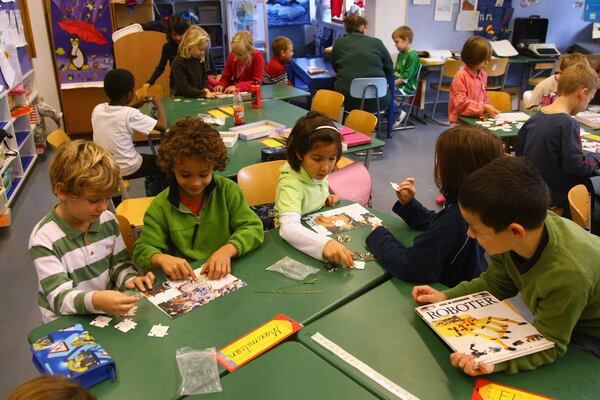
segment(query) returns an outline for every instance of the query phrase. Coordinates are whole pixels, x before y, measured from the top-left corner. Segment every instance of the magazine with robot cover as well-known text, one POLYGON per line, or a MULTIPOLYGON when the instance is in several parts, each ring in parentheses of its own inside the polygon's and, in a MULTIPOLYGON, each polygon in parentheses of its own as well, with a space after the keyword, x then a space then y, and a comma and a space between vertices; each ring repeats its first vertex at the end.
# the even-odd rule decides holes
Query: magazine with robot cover
POLYGON ((535 327, 523 319, 513 308, 497 299, 488 292, 480 292, 469 295, 422 306, 416 308, 417 312, 431 327, 454 351, 473 355, 477 362, 483 362, 491 365, 554 347, 554 343, 546 339, 537 331, 535 327))

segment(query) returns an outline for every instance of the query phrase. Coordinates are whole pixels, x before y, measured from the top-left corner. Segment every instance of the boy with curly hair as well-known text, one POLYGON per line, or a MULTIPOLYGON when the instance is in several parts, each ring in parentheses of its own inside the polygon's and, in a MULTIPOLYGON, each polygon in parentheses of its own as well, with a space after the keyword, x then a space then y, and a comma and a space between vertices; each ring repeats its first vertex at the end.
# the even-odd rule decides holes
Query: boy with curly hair
POLYGON ((144 269, 161 268, 170 279, 195 278, 190 262, 207 259, 200 273, 207 274, 209 279, 220 279, 231 272, 231 257, 241 256, 259 246, 264 240, 262 223, 258 217, 249 207, 238 185, 228 178, 213 175, 214 170, 223 171, 228 163, 226 148, 219 134, 215 129, 198 119, 186 118, 175 123, 161 143, 158 156, 158 162, 162 170, 171 180, 171 185, 155 198, 146 211, 142 233, 135 245, 133 253, 135 264, 144 269))

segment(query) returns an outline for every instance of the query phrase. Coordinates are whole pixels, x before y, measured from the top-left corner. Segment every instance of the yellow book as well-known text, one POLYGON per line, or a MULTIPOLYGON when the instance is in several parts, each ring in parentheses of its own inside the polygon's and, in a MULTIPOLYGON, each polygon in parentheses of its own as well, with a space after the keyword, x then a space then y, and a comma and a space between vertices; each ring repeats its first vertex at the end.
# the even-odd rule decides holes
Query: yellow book
POLYGON ((208 113, 216 117, 221 118, 227 118, 231 116, 218 109, 212 109, 214 110, 209 110, 208 113))
POLYGON ((265 139, 261 141, 261 143, 268 147, 272 148, 276 147, 280 147, 284 146, 282 143, 274 139, 270 138, 269 139, 265 139))
POLYGON ((230 115, 233 115, 234 111, 232 106, 220 106, 219 109, 220 110, 230 115))

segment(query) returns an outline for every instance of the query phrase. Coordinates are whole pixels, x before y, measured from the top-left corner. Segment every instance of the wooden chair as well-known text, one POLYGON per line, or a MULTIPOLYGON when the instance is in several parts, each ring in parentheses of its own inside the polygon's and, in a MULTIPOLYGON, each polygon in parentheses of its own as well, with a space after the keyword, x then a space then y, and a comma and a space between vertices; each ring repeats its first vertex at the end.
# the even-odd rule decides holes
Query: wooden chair
POLYGON ((135 233, 134 226, 130 224, 129 220, 125 216, 117 214, 116 217, 118 221, 119 225, 120 232, 124 242, 128 250, 130 257, 133 253, 133 246, 137 238, 135 233))
POLYGON ((579 184, 570 189, 568 193, 568 197, 572 220, 585 229, 589 229, 590 225, 590 214, 591 214, 589 193, 585 185, 579 184))
POLYGON ((52 149, 55 150, 62 145, 70 141, 70 138, 66 132, 61 129, 57 129, 49 134, 47 137, 47 141, 52 149))
POLYGON ((487 90, 490 91, 498 90, 503 91, 505 85, 506 77, 508 73, 509 59, 507 58, 492 58, 489 62, 485 70, 488 76, 488 79, 501 80, 501 83, 492 83, 488 82, 487 86, 487 90))
POLYGON ((511 98, 509 93, 500 91, 489 91, 487 94, 488 98, 493 106, 502 112, 510 112, 512 108, 511 105, 511 98))
POLYGON ((328 116, 335 121, 340 121, 340 117, 345 98, 343 94, 331 90, 323 89, 319 89, 316 93, 312 101, 311 107, 311 111, 318 111, 328 116))
POLYGON ((356 131, 364 134, 368 136, 373 136, 373 132, 378 122, 378 118, 374 115, 366 111, 355 109, 350 112, 345 120, 344 125, 356 131))
POLYGON ((155 196, 149 197, 133 198, 125 199, 115 208, 115 213, 124 217, 130 222, 130 224, 136 227, 143 227, 143 219, 146 211, 150 204, 154 200, 155 196))
POLYGON ((451 81, 456 74, 465 64, 460 60, 453 59, 449 59, 445 61, 440 74, 439 82, 431 84, 431 88, 437 91, 433 110, 432 114, 432 118, 435 118, 435 114, 437 107, 440 92, 450 92, 451 81), (450 79, 450 82, 443 82, 444 78, 450 79))
POLYGON ((530 76, 527 81, 527 84, 534 87, 549 76, 551 75, 555 67, 555 62, 550 62, 548 63, 538 63, 534 64, 530 72, 530 76))
POLYGON ((279 168, 287 161, 283 160, 274 160, 276 161, 263 162, 251 165, 240 169, 237 176, 237 181, 249 205, 257 205, 275 202, 275 197, 276 189, 279 179, 279 168))

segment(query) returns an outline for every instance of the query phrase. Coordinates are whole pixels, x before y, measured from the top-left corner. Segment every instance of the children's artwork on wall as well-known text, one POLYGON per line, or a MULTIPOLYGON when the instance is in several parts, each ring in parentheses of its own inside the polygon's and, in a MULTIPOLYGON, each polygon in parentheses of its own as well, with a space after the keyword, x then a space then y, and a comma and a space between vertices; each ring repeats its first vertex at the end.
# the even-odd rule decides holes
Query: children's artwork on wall
POLYGON ((268 26, 275 26, 304 25, 310 23, 310 17, 309 0, 268 0, 267 4, 268 26))
POLYGON ((105 74, 113 68, 114 61, 111 38, 112 32, 109 0, 51 0, 50 5, 50 11, 53 46, 59 82, 62 89, 77 87, 101 87, 105 74))
POLYGON ((542 0, 520 0, 520 3, 522 7, 527 7, 532 6, 537 4, 542 0))
POLYGON ((506 1, 502 2, 502 6, 497 6, 499 0, 479 0, 477 7, 480 13, 479 18, 479 28, 480 30, 478 34, 490 40, 494 41, 508 39, 511 31, 509 28, 510 21, 514 11, 510 1, 506 1))

